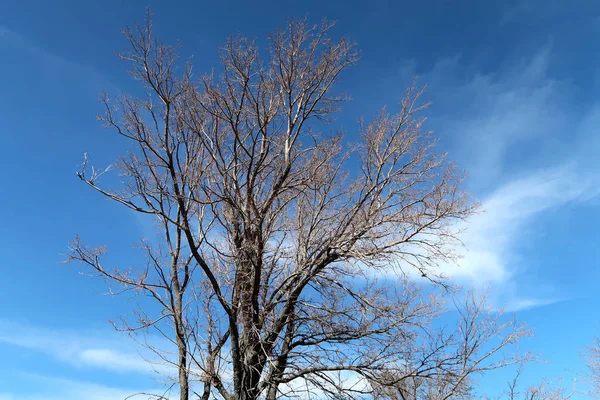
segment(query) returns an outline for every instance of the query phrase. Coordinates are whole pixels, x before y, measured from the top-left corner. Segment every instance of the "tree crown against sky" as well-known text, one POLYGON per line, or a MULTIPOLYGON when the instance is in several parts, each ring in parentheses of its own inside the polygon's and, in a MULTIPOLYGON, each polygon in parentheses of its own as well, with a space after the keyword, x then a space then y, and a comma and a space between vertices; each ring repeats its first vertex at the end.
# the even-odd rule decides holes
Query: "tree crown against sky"
MULTIPOLYGON (((107 113, 100 119, 138 147, 117 163, 123 182, 119 189, 105 189, 100 178, 109 171, 89 168, 87 158, 78 177, 103 195, 139 213, 154 216, 163 235, 159 243, 144 242, 145 268, 124 271, 103 266, 101 259, 105 248, 88 248, 77 238, 72 244, 72 258, 89 264, 102 276, 152 297, 160 307, 158 315, 140 309, 138 325, 125 325, 125 331, 155 328, 177 346, 177 381, 182 399, 189 399, 194 380, 201 382, 203 399, 218 394, 225 399, 277 398, 308 389, 333 396, 367 393, 370 386, 347 387, 348 376, 385 386, 432 369, 449 372, 450 365, 429 365, 419 340, 409 339, 439 312, 439 302, 423 299, 401 275, 414 272, 437 283, 444 283, 437 264, 455 261, 459 227, 478 207, 461 188, 462 177, 444 155, 435 152, 435 140, 418 115, 428 104, 421 101, 422 90, 413 85, 407 89, 394 114, 383 109, 371 122, 360 121, 360 140, 350 144, 342 133, 331 133, 327 125, 345 98, 334 91, 338 75, 357 61, 357 51, 347 39, 330 40, 331 23, 312 26, 301 20, 291 20, 285 29, 270 36, 267 56, 262 58, 254 43, 242 37, 232 37, 221 50, 222 72, 196 78, 190 64, 178 69, 176 50, 155 40, 149 16, 145 26, 125 31, 132 50, 120 56, 131 64, 131 74, 144 85, 145 97, 103 98, 107 113), (395 271, 397 280, 384 276, 395 271), (300 381, 310 389, 299 388, 300 381)), ((528 334, 515 325, 497 350, 528 334)), ((480 315, 480 308, 466 308, 465 323, 472 324, 480 315)), ((462 377, 449 393, 462 385, 468 374, 465 365, 455 374, 462 377)), ((453 366, 468 356, 463 353, 450 357, 453 366)), ((501 333, 508 325, 482 327, 501 333)), ((441 340, 440 348, 450 347, 451 337, 441 340)))
MULTIPOLYGON (((536 339, 523 342, 549 362, 525 368, 519 389, 562 375, 570 393, 572 377, 577 376, 577 398, 583 398, 580 350, 591 341, 599 326, 590 316, 596 315, 596 235, 598 179, 596 122, 598 117, 595 39, 599 5, 585 0, 567 4, 562 1, 511 1, 486 4, 479 2, 356 2, 351 8, 339 1, 285 3, 262 0, 249 4, 183 2, 177 6, 152 0, 158 33, 168 44, 182 40, 182 55, 194 54, 194 75, 219 67, 217 48, 235 31, 257 38, 263 56, 267 55, 266 35, 292 15, 338 21, 334 36, 341 32, 360 43, 361 62, 341 74, 336 89, 352 96, 331 126, 343 126, 351 142, 358 141, 355 118, 363 113, 370 122, 380 104, 388 104, 391 115, 396 111, 400 93, 414 75, 429 86, 424 97, 434 105, 420 114, 440 139, 436 148, 469 170, 468 188, 482 201, 485 212, 472 217, 462 240, 468 245, 459 267, 444 265, 443 270, 466 286, 489 284, 492 304, 504 305, 535 329, 536 339)), ((142 86, 130 79, 112 52, 125 47, 119 30, 141 16, 143 5, 115 0, 96 3, 60 0, 50 3, 24 0, 6 3, 0 16, 0 74, 5 77, 0 104, 0 127, 7 150, 0 171, 6 192, 0 212, 6 228, 1 231, 4 259, 2 300, 6 305, 0 318, 0 344, 4 357, 0 397, 35 399, 123 398, 128 393, 158 387, 134 348, 101 321, 128 313, 130 295, 109 300, 97 293, 106 290, 102 282, 79 277, 72 269, 52 267, 64 257, 65 243, 78 231, 88 244, 107 244, 109 251, 102 259, 105 266, 139 267, 139 252, 130 245, 140 237, 154 238, 152 218, 141 218, 73 180, 73 170, 87 150, 95 166, 106 166, 133 145, 91 121, 100 110, 96 95, 104 89, 112 96, 120 93, 141 94, 142 86)), ((476 385, 480 393, 498 393, 512 376, 500 372, 483 376, 476 385)), ((117 171, 100 178, 103 189, 118 187, 117 171)), ((137 297, 145 307, 152 298, 137 297)))

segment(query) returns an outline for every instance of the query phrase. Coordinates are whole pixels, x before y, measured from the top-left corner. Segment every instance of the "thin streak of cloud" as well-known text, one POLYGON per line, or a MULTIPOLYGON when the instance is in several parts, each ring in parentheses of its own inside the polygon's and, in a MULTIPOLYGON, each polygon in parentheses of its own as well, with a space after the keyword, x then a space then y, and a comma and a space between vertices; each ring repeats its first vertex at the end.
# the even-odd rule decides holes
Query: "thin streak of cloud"
MULTIPOLYGON (((548 45, 529 58, 500 68, 494 73, 484 75, 474 70, 465 70, 459 57, 439 61, 431 70, 421 74, 420 81, 428 83, 434 106, 429 125, 440 133, 453 158, 470 172, 469 185, 476 196, 483 200, 483 212, 472 219, 466 226, 467 231, 462 238, 467 248, 457 265, 443 265, 443 272, 458 282, 475 287, 489 287, 495 302, 513 311, 522 310, 552 304, 565 299, 558 282, 544 282, 537 285, 519 286, 522 273, 532 273, 520 252, 521 243, 532 238, 541 229, 536 224, 549 212, 558 212, 565 207, 577 206, 597 198, 600 191, 600 172, 592 161, 600 146, 596 133, 600 105, 583 108, 575 106, 577 87, 553 77, 548 72, 552 62, 552 49, 548 45)), ((416 63, 408 62, 400 72, 403 79, 417 74, 416 63)))
MULTIPOLYGON (((0 400, 79 400, 83 399, 90 400, 122 400, 126 398, 133 400, 140 399, 149 399, 148 393, 162 395, 163 391, 159 389, 143 389, 123 388, 101 385, 93 383, 27 373, 19 373, 31 384, 19 391, 18 395, 8 392, 0 393, 0 400), (140 395, 132 396, 137 393, 140 395)), ((174 394, 170 393, 169 397, 163 397, 165 400, 174 399, 174 394)))
POLYGON ((501 283, 518 274, 519 264, 513 249, 523 234, 529 231, 536 218, 546 211, 559 208, 578 201, 584 201, 597 195, 600 179, 594 176, 582 176, 577 173, 577 168, 567 165, 551 169, 536 171, 527 176, 510 181, 496 189, 483 203, 483 212, 475 216, 466 227, 467 231, 463 237, 467 249, 464 253, 459 265, 446 267, 446 273, 456 278, 469 280, 476 284, 501 283))
POLYGON ((511 301, 504 307, 507 312, 515 312, 522 311, 554 304, 564 301, 564 299, 560 298, 518 298, 511 301))
POLYGON ((136 350, 141 350, 131 341, 123 341, 123 336, 114 337, 107 333, 101 337, 96 333, 46 329, 29 325, 19 324, 0 320, 0 343, 3 343, 24 348, 45 354, 59 361, 79 367, 96 368, 118 372, 149 374, 159 371, 167 373, 172 369, 168 366, 149 362, 136 350))
POLYGON ((39 68, 37 75, 53 77, 47 81, 54 83, 76 82, 79 88, 86 88, 89 94, 95 97, 103 90, 115 94, 122 91, 102 72, 95 66, 83 63, 54 53, 40 46, 25 36, 0 24, 0 50, 3 50, 3 58, 7 60, 16 59, 39 68))

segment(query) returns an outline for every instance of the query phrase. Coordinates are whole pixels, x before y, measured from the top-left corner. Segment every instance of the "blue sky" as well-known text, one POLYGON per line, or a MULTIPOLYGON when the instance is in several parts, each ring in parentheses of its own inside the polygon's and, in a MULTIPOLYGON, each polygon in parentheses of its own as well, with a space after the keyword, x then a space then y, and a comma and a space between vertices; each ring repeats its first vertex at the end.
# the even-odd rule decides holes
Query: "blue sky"
MULTIPOLYGON (((335 32, 356 40, 362 52, 360 64, 342 76, 339 87, 353 97, 335 123, 352 133, 359 115, 372 116, 382 104, 393 108, 413 76, 428 84, 427 98, 433 101, 427 124, 441 139, 440 144, 470 175, 468 186, 487 211, 473 218, 464 239, 469 248, 459 268, 445 267, 457 282, 480 288, 489 285, 494 305, 507 307, 536 331, 536 337, 524 344, 549 362, 527 368, 526 379, 533 382, 544 377, 571 379, 581 375, 580 351, 600 330, 598 282, 600 253, 596 228, 600 223, 600 136, 597 131, 600 124, 600 3, 592 0, 431 1, 284 1, 152 2, 109 0, 101 2, 60 0, 51 1, 5 0, 0 7, 0 136, 4 153, 0 161, 0 181, 2 185, 0 247, 3 257, 0 284, 0 376, 0 399, 119 399, 134 391, 153 390, 159 386, 137 354, 106 322, 131 307, 133 299, 104 296, 105 284, 79 275, 80 266, 59 264, 67 250, 67 242, 78 232, 91 243, 110 243, 111 259, 125 265, 136 260, 130 245, 148 230, 147 222, 102 198, 79 182, 74 173, 87 151, 97 165, 108 165, 128 145, 97 123, 94 116, 102 110, 96 96, 103 90, 113 94, 138 90, 113 52, 127 48, 119 30, 143 17, 145 5, 152 5, 158 34, 167 42, 181 41, 183 56, 194 56, 195 71, 210 71, 217 62, 217 48, 230 34, 239 33, 261 39, 292 17, 326 18, 338 21, 335 32)), ((493 381, 484 386, 494 391, 493 381)))

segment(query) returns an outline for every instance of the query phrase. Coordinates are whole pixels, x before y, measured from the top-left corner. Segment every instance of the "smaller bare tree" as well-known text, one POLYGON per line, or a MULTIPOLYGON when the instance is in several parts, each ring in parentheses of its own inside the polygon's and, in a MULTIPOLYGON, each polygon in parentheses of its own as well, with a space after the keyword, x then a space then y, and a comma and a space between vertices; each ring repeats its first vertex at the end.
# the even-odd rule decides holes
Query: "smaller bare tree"
POLYGON ((591 393, 595 398, 600 398, 600 336, 595 339, 595 343, 586 348, 585 355, 586 364, 588 371, 587 376, 589 379, 592 386, 591 393))
POLYGON ((436 400, 473 398, 475 385, 477 377, 490 371, 533 360, 533 356, 528 353, 520 355, 516 348, 518 340, 531 335, 531 331, 514 319, 507 319, 502 311, 494 311, 486 301, 486 296, 470 293, 460 302, 452 302, 459 317, 456 328, 452 331, 428 329, 412 343, 412 352, 404 365, 400 365, 396 371, 387 371, 383 374, 373 376, 370 381, 376 392, 375 400, 436 400), (508 354, 509 349, 515 350, 508 354))
POLYGON ((520 381, 523 370, 523 365, 520 365, 515 374, 514 378, 508 383, 508 387, 500 396, 496 397, 498 400, 502 399, 515 400, 567 400, 572 398, 576 392, 576 380, 573 381, 572 391, 567 392, 563 384, 562 378, 560 378, 554 382, 545 379, 539 384, 528 386, 522 393, 520 387, 520 381))

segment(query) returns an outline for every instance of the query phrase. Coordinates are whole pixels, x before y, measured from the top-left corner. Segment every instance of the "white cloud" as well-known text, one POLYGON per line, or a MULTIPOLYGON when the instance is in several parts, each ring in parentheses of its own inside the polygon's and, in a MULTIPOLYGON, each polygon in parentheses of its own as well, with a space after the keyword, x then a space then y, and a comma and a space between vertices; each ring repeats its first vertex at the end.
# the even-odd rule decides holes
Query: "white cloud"
POLYGON ((149 363, 141 354, 142 349, 132 341, 125 340, 123 335, 105 332, 76 332, 72 331, 47 329, 24 324, 19 324, 0 320, 0 342, 28 349, 45 354, 62 362, 79 367, 95 368, 120 372, 132 372, 144 374, 150 374, 156 371, 167 373, 172 369, 168 366, 157 363, 149 363))
MULTIPOLYGON (((163 394, 161 390, 153 389, 125 389, 72 380, 26 373, 20 373, 30 384, 20 390, 18 395, 6 392, 4 393, 0 392, 0 400, 79 400, 83 399, 88 400, 122 400, 126 398, 133 400, 138 399, 146 399, 150 398, 147 394, 163 394), (137 393, 141 395, 132 396, 137 393)), ((166 400, 175 398, 173 397, 162 397, 166 400)))
POLYGON ((149 369, 148 363, 137 354, 124 354, 111 349, 103 348, 88 348, 82 350, 77 353, 78 358, 87 365, 102 368, 106 368, 108 367, 120 371, 136 371, 147 372, 149 369))
POLYGON ((416 71, 416 63, 408 63, 399 74, 404 78, 420 74, 420 82, 429 84, 428 95, 434 102, 429 124, 442 138, 442 144, 449 148, 451 156, 470 172, 468 183, 477 198, 482 199, 483 212, 472 218, 463 237, 467 249, 457 265, 443 265, 443 271, 460 282, 478 287, 488 287, 498 306, 504 306, 513 311, 550 304, 564 299, 559 282, 545 282, 539 285, 518 285, 523 273, 532 273, 519 247, 541 232, 539 222, 550 212, 560 212, 561 208, 592 200, 598 196, 600 185, 600 169, 595 163, 600 142, 596 133, 600 115, 600 105, 576 105, 578 89, 568 82, 556 79, 548 73, 552 60, 551 47, 545 47, 531 57, 497 69, 494 73, 482 74, 462 65, 460 57, 439 61, 429 72, 416 71))
POLYGON ((290 382, 281 385, 280 390, 284 398, 287 393, 291 394, 290 398, 306 400, 326 398, 327 396, 323 388, 326 388, 332 392, 336 392, 337 388, 341 388, 348 393, 362 393, 366 392, 370 389, 369 382, 359 374, 352 371, 340 371, 338 372, 326 372, 322 375, 328 379, 319 379, 318 382, 323 387, 319 387, 313 383, 303 378, 299 378, 295 379, 290 382), (333 381, 336 385, 330 385, 333 381))
POLYGON ((21 63, 26 63, 30 66, 37 68, 36 73, 40 76, 52 77, 45 84, 59 84, 64 86, 65 82, 76 82, 78 89, 83 91, 88 96, 93 96, 94 100, 100 92, 105 91, 114 94, 121 93, 120 88, 113 83, 110 78, 95 66, 77 61, 52 52, 47 48, 39 45, 24 35, 0 24, 0 47, 3 51, 3 56, 8 60, 15 58, 20 59, 21 63))
POLYGON ((503 308, 508 312, 515 312, 553 304, 560 302, 564 300, 563 298, 553 297, 547 298, 516 298, 509 301, 503 308))
POLYGON ((537 217, 548 210, 560 208, 574 202, 586 200, 598 194, 599 177, 580 175, 576 166, 565 165, 555 168, 535 171, 526 176, 509 181, 491 193, 483 202, 483 212, 472 218, 463 237, 467 250, 463 252, 463 257, 457 266, 446 266, 446 272, 453 277, 466 279, 478 284, 501 283, 518 274, 520 263, 514 249, 522 237, 526 237, 531 233, 537 217))

